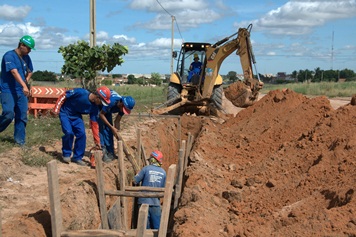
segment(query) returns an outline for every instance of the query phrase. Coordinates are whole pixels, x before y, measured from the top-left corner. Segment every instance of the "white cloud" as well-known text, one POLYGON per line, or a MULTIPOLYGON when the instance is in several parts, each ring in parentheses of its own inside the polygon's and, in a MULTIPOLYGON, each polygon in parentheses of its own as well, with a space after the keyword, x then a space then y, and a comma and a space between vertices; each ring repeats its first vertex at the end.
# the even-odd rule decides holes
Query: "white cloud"
POLYGON ((41 32, 41 28, 36 26, 34 26, 30 23, 20 24, 15 24, 11 22, 9 22, 9 23, 1 25, 0 26, 0 45, 12 46, 13 44, 18 42, 21 37, 25 35, 29 35, 33 37, 36 42, 36 38, 38 38, 41 32))
POLYGON ((4 4, 5 5, 0 5, 0 19, 2 19, 12 21, 19 21, 17 22, 23 21, 26 16, 27 18, 27 16, 31 10, 31 7, 26 5, 27 6, 21 6, 17 7, 4 4))
MULTIPOLYGON (((339 1, 331 0, 293 0, 295 1, 290 1, 278 8, 270 11, 259 19, 252 21, 255 29, 271 34, 282 35, 301 35, 309 33, 312 31, 314 27, 323 25, 327 22, 337 19, 356 17, 356 0, 337 0, 339 1)), ((243 22, 234 25, 237 27, 247 25, 250 23, 243 22)))

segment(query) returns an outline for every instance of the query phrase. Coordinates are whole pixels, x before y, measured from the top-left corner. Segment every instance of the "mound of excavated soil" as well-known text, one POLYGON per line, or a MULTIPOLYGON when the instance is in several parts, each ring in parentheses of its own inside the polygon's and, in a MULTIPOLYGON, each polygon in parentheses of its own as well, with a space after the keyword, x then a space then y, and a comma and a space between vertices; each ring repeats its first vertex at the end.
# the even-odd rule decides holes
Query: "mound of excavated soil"
POLYGON ((356 203, 355 199, 356 167, 356 106, 346 105, 334 111, 326 97, 309 99, 292 91, 271 91, 254 105, 238 113, 236 117, 221 125, 210 122, 204 125, 192 151, 190 165, 186 174, 186 183, 179 209, 175 214, 175 236, 356 236, 356 203))
MULTIPOLYGON (((356 236, 356 204, 355 200, 356 166, 356 108, 354 101, 335 110, 326 97, 318 97, 311 99, 289 90, 283 91, 276 90, 266 95, 252 106, 242 110, 224 122, 218 119, 188 115, 179 117, 153 118, 143 121, 136 119, 133 126, 124 123, 122 135, 132 149, 136 151, 136 127, 141 129, 142 141, 147 155, 154 149, 161 149, 164 155, 164 168, 167 169, 171 163, 177 163, 179 143, 182 139, 186 140, 189 133, 196 138, 185 175, 184 188, 178 209, 174 214, 174 237, 215 236, 356 236)), ((46 169, 25 166, 21 161, 21 152, 17 147, 5 154, 1 154, 0 171, 0 200, 3 237, 32 236, 51 236, 50 220, 46 169)), ((85 167, 58 162, 59 179, 64 229, 82 229, 97 228, 100 222, 95 175, 95 170, 85 167)), ((106 189, 113 189, 118 186, 117 161, 104 165, 106 189)), ((56 141, 52 146, 60 157, 60 141, 56 141)), ((34 147, 29 151, 33 155, 43 155, 39 148, 34 147)), ((128 176, 133 177, 132 167, 126 162, 128 176)), ((111 206, 116 199, 107 197, 107 205, 111 206)), ((88 131, 88 148, 92 145, 90 131, 88 131)), ((129 121, 136 117, 128 116, 123 122, 129 121)))

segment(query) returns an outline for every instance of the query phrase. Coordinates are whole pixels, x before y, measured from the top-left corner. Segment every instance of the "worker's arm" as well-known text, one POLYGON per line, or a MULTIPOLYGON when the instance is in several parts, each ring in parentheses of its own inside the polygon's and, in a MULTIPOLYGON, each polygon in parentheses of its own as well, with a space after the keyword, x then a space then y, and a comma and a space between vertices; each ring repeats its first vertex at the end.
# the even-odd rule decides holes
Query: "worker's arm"
POLYGON ((100 119, 103 121, 105 125, 106 125, 111 129, 113 133, 117 140, 118 138, 119 140, 118 134, 117 136, 118 131, 107 119, 105 115, 106 114, 102 109, 99 114, 100 119))
POLYGON ((96 148, 99 149, 101 148, 99 132, 99 126, 97 121, 90 120, 90 127, 92 131, 94 141, 95 145, 96 148))
POLYGON ((115 119, 114 124, 116 129, 119 130, 120 130, 120 127, 122 116, 118 113, 115 119))
POLYGON ((12 68, 11 73, 15 79, 23 88, 23 92, 25 96, 29 96, 30 94, 29 88, 27 86, 25 82, 22 78, 17 69, 13 69, 12 68))

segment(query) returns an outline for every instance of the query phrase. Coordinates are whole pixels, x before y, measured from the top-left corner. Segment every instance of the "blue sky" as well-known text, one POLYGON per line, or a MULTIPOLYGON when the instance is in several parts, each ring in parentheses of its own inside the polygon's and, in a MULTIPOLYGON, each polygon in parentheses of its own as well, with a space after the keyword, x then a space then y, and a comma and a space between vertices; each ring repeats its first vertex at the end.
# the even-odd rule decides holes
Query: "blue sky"
MULTIPOLYGON (((283 72, 290 73, 294 70, 313 70, 318 67, 323 70, 347 68, 356 71, 356 0, 257 0, 253 1, 229 0, 96 0, 96 40, 98 45, 118 43, 128 46, 129 52, 124 58, 124 63, 114 69, 111 73, 170 73, 171 57, 172 15, 175 19, 174 24, 174 49, 179 51, 180 45, 183 41, 200 41, 213 43, 236 32, 239 27, 245 27, 253 23, 251 38, 256 59, 258 73, 265 74, 283 72)), ((58 53, 58 48, 82 40, 89 41, 89 16, 90 9, 89 0, 57 0, 53 1, 43 0, 16 0, 8 1, 0 0, 0 55, 16 47, 19 39, 26 34, 33 36, 36 42, 36 50, 30 53, 36 70, 46 70, 59 73, 63 64, 62 54, 58 53)), ((234 52, 222 64, 220 74, 226 75, 230 70, 242 73, 238 57, 234 52)))

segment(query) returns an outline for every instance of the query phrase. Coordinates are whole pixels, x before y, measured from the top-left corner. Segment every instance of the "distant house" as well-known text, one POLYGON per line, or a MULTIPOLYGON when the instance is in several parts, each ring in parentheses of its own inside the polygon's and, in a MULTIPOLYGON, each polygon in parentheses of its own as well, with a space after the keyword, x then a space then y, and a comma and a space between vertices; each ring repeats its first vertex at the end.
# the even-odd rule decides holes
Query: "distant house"
POLYGON ((276 76, 276 79, 279 80, 286 80, 287 76, 286 72, 278 72, 276 76))

